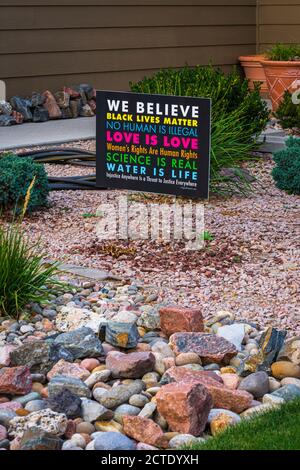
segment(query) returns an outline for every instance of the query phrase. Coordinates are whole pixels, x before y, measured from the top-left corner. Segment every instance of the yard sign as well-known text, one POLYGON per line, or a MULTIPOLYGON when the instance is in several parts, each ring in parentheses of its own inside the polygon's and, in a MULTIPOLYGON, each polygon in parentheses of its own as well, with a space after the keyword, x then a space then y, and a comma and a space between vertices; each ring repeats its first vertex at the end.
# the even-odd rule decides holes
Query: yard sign
POLYGON ((207 198, 209 189, 210 124, 211 103, 209 99, 103 91, 97 91, 97 186, 192 197, 207 198))

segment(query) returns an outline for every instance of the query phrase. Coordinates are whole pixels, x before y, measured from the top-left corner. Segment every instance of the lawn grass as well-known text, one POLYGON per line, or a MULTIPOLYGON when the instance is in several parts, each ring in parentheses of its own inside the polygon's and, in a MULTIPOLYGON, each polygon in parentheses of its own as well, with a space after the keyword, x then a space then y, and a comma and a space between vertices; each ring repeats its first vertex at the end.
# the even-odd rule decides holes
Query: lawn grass
POLYGON ((184 448, 191 450, 300 450, 300 398, 286 404, 277 409, 256 416, 250 419, 243 420, 240 424, 229 428, 215 437, 208 439, 205 443, 192 445, 184 448))

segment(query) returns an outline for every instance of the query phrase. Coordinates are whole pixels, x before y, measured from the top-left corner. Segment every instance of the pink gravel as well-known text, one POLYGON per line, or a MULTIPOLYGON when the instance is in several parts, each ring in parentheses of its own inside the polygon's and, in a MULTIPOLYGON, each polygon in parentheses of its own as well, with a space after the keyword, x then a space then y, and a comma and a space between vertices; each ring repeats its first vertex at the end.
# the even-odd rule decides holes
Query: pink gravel
MULTIPOLYGON (((32 239, 41 238, 42 245, 49 257, 74 264, 109 270, 125 278, 137 279, 148 285, 159 286, 164 299, 184 305, 201 305, 205 317, 209 318, 221 310, 231 311, 240 319, 252 320, 263 326, 271 324, 300 334, 299 283, 299 232, 297 222, 299 214, 299 197, 287 194, 275 187, 270 173, 273 165, 271 156, 267 155, 254 162, 249 163, 245 166, 257 177, 256 190, 248 197, 213 198, 205 204, 205 229, 214 234, 214 241, 206 243, 206 248, 200 253, 185 251, 182 246, 158 243, 147 241, 129 243, 134 252, 115 258, 102 251, 107 244, 97 240, 95 229, 98 217, 84 218, 83 214, 94 214, 101 202, 114 199, 122 193, 118 191, 70 191, 52 192, 50 196, 50 208, 26 217, 23 223, 32 239)), ((94 169, 75 166, 46 165, 50 175, 92 174, 94 169)), ((73 146, 94 150, 94 141, 74 142, 73 146)), ((116 245, 126 248, 126 244, 116 241, 116 245)))

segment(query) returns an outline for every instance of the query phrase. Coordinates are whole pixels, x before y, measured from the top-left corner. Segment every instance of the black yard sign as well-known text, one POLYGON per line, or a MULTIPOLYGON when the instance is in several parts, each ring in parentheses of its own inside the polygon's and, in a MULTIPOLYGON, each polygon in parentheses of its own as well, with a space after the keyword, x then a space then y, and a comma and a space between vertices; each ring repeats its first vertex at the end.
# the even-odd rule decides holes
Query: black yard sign
POLYGON ((211 102, 209 99, 103 91, 97 91, 97 186, 192 197, 207 198, 209 189, 210 129, 211 102))

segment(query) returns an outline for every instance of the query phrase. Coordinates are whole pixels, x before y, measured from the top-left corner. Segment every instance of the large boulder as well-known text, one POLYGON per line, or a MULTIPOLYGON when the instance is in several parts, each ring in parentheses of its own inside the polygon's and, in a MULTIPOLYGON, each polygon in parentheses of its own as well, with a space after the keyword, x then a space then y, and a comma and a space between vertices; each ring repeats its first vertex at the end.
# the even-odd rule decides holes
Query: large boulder
POLYGON ((25 366, 21 366, 17 367, 5 367, 0 370, 0 394, 19 395, 24 395, 28 394, 31 390, 32 384, 32 380, 29 368, 25 366))
POLYGON ((125 434, 139 442, 141 442, 158 447, 163 448, 168 448, 168 441, 159 425, 154 422, 153 420, 141 417, 142 416, 130 416, 128 415, 123 417, 123 425, 125 434))
POLYGON ((170 338, 170 343, 171 347, 176 354, 193 352, 199 355, 204 364, 215 363, 222 363, 226 364, 237 354, 237 350, 235 346, 224 338, 213 335, 215 334, 192 332, 184 332, 182 333, 175 333, 170 338))
POLYGON ((113 377, 120 378, 140 378, 147 373, 153 371, 155 363, 155 357, 153 353, 149 352, 139 352, 126 354, 114 351, 109 353, 106 359, 106 365, 107 369, 111 370, 113 377))
POLYGON ((174 306, 168 307, 162 307, 159 309, 160 319, 160 325, 161 329, 168 337, 175 333, 180 332, 203 332, 204 328, 202 313, 199 308, 185 308, 174 306))
POLYGON ((103 349, 100 341, 92 329, 86 327, 82 327, 73 331, 61 334, 56 337, 54 341, 54 345, 61 347, 63 347, 73 355, 74 359, 82 358, 86 358, 97 357, 103 354, 103 349))
POLYGON ((157 406, 158 411, 166 420, 171 430, 182 433, 197 436, 201 435, 206 425, 210 409, 211 409, 213 404, 212 397, 207 388, 199 383, 187 383, 181 382, 179 383, 173 383, 162 386, 156 396, 157 406))

